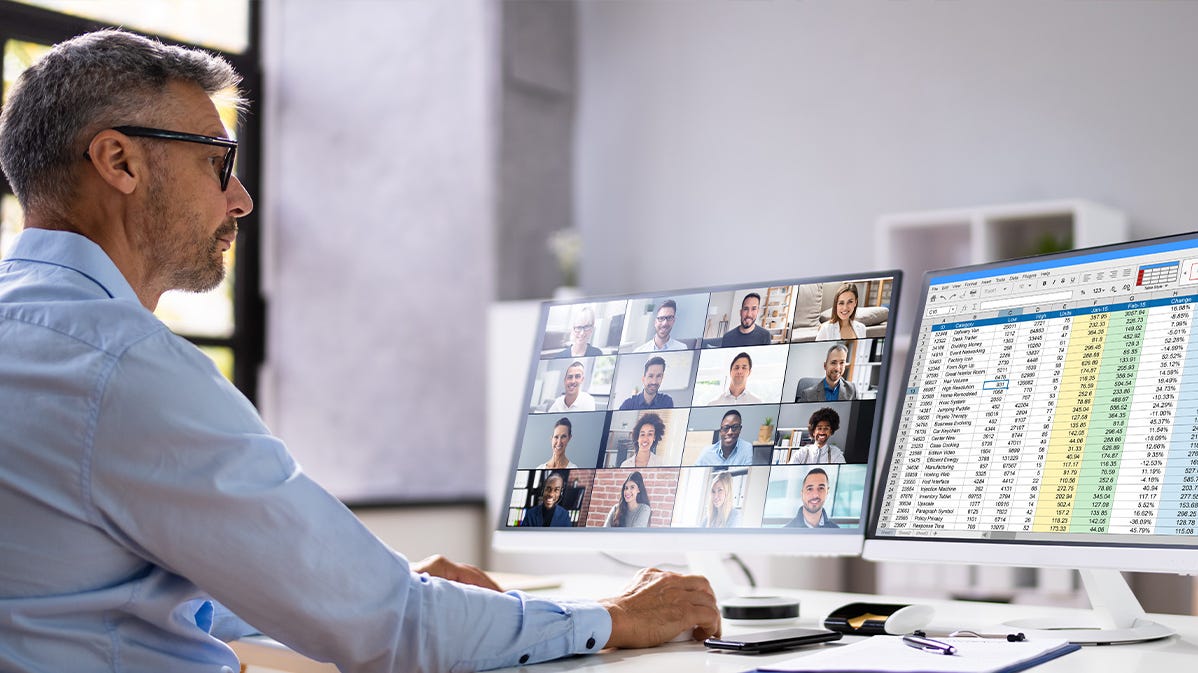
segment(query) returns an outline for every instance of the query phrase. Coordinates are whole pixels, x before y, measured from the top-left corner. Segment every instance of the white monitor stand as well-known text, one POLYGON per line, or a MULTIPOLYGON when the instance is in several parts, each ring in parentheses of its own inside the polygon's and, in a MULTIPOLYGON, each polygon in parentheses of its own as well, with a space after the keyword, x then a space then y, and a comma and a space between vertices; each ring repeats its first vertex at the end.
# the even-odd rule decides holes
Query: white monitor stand
POLYGON ((1017 628, 1026 633, 1030 631, 1049 637, 1062 638, 1077 644, 1110 644, 1139 642, 1159 639, 1174 635, 1174 630, 1145 618, 1145 612, 1120 572, 1116 570, 1081 569, 1080 573, 1092 610, 1093 620, 1092 624, 1065 624, 1058 618, 1031 618, 1006 622, 1007 626, 1017 628))

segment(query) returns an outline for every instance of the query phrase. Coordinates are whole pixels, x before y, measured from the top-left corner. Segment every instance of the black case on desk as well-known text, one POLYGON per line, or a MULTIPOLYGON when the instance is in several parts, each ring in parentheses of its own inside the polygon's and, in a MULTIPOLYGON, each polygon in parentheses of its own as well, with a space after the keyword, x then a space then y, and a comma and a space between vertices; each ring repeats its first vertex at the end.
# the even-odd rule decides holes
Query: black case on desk
POLYGON ((860 603, 851 603, 838 608, 828 615, 824 621, 824 628, 850 635, 864 635, 869 636, 886 634, 885 627, 886 620, 899 610, 908 606, 904 604, 860 603), (853 622, 858 622, 862 617, 866 617, 857 627, 853 626, 853 622))

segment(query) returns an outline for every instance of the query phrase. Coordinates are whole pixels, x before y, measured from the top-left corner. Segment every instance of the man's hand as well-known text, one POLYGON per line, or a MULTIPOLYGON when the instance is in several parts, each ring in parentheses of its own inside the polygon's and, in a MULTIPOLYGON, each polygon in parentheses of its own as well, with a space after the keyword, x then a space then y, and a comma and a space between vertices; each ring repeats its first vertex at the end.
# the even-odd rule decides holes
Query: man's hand
POLYGON ((472 565, 453 562, 441 555, 433 555, 410 565, 411 570, 418 573, 426 573, 432 576, 466 584, 477 586, 496 591, 501 591, 500 587, 482 570, 472 565))
POLYGON ((621 596, 600 601, 612 616, 612 632, 608 647, 632 648, 651 647, 669 641, 684 630, 694 627, 692 636, 696 641, 721 634, 721 621, 714 594, 707 580, 699 575, 681 575, 656 569, 646 569, 639 572, 633 582, 621 596))

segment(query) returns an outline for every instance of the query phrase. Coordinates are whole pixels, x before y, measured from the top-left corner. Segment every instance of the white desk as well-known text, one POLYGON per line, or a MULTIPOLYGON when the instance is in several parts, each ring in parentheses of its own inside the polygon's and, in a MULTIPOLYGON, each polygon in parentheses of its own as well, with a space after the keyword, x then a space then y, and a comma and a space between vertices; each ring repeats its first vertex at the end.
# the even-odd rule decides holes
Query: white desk
MULTIPOLYGON (((765 663, 780 661, 804 653, 798 650, 769 655, 742 655, 709 651, 700 643, 672 643, 645 650, 610 650, 595 655, 574 657, 535 665, 502 670, 547 673, 601 668, 604 673, 657 673, 677 671, 702 671, 706 673, 742 673, 765 663)), ((1086 646, 1080 651, 1034 668, 1037 673, 1161 673, 1191 670, 1198 666, 1198 616, 1152 615, 1153 619, 1176 629, 1179 635, 1163 640, 1138 644, 1110 646, 1086 646)), ((956 629, 992 630, 1003 621, 1022 617, 1063 616, 1084 614, 1073 609, 942 601, 922 601, 936 606, 936 616, 929 631, 950 631, 956 629)), ((267 639, 249 639, 234 644, 234 649, 252 666, 263 665, 294 673, 332 673, 336 668, 306 659, 267 639)), ((826 615, 840 605, 858 601, 881 602, 914 602, 904 599, 834 592, 804 591, 784 591, 802 600, 797 626, 818 626, 826 615)), ((560 588, 536 592, 540 594, 578 597, 615 595, 627 579, 595 576, 570 576, 560 588)), ((725 622, 725 634, 781 627, 725 622)), ((856 637, 847 637, 839 643, 854 642, 856 637)))

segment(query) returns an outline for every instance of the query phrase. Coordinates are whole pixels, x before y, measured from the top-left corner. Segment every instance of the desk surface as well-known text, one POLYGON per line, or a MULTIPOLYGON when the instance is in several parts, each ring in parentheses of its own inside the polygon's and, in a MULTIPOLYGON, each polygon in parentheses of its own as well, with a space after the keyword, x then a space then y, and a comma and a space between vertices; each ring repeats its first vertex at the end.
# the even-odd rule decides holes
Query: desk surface
MULTIPOLYGON (((746 655, 709 651, 700 642, 667 644, 656 648, 637 650, 608 650, 595 655, 576 657, 529 666, 502 670, 510 673, 521 670, 548 673, 583 670, 599 666, 607 673, 658 673, 662 671, 701 670, 707 673, 742 673, 755 667, 801 655, 803 649, 769 655, 746 655)), ((1039 673, 1086 671, 1090 673, 1160 673, 1164 671, 1189 670, 1198 662, 1198 616, 1150 615, 1152 619, 1175 629, 1179 635, 1167 639, 1146 643, 1110 646, 1088 646, 1077 652, 1034 668, 1039 673)), ((934 605, 937 613, 928 631, 948 631, 959 629, 994 631, 1003 621, 1025 617, 1074 616, 1084 617, 1087 612, 1074 609, 950 601, 919 601, 934 605)), ((232 644, 247 663, 268 666, 295 673, 322 673, 335 671, 335 667, 310 661, 267 639, 254 638, 232 644)), ((816 627, 835 608, 850 602, 913 602, 899 598, 832 592, 787 590, 778 592, 801 600, 800 617, 795 626, 816 627)), ((596 597, 618 594, 627 577, 565 576, 561 587, 536 593, 549 596, 596 597)), ((723 630, 728 634, 779 628, 784 625, 761 626, 743 622, 726 623, 723 630)), ((806 649, 810 652, 839 645, 830 644, 806 649)), ((859 637, 847 637, 838 643, 854 643, 859 637)))

